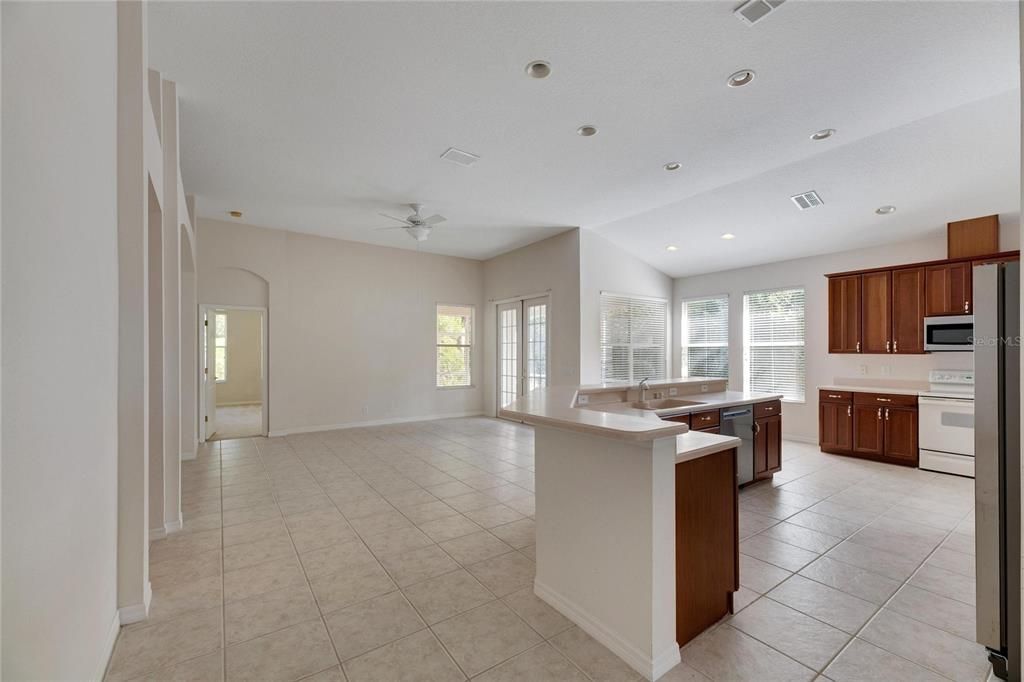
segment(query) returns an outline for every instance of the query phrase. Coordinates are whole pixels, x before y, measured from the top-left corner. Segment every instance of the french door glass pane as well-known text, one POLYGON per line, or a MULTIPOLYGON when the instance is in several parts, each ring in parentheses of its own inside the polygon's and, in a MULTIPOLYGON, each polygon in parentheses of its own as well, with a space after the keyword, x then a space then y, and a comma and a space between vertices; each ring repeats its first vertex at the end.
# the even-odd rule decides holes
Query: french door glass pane
POLYGON ((518 351, 519 339, 518 308, 506 308, 500 310, 499 326, 500 342, 499 362, 500 366, 500 401, 502 408, 517 399, 519 391, 518 351))
POLYGON ((526 392, 531 391, 536 388, 546 386, 548 382, 547 363, 547 303, 526 303, 526 329, 527 337, 525 342, 526 348, 526 392))

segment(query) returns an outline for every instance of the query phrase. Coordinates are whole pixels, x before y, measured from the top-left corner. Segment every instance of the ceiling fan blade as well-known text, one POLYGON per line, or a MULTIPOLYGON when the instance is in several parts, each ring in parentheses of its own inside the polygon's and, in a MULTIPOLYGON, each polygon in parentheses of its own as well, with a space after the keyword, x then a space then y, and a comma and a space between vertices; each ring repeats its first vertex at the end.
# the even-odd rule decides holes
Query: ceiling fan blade
POLYGON ((404 225, 409 226, 412 224, 407 219, 401 218, 382 213, 377 214, 379 215, 401 223, 404 225))
POLYGON ((438 214, 433 215, 424 219, 423 222, 429 225, 433 225, 441 223, 446 221, 446 218, 438 214))

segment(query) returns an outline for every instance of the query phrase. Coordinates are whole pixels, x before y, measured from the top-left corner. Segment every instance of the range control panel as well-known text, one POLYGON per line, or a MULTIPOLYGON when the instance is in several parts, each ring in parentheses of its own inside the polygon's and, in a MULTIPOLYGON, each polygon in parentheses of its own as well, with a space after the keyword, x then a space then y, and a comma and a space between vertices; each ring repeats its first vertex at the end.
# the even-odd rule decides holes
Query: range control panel
POLYGON ((932 384, 947 385, 971 385, 975 384, 973 371, 969 370, 931 370, 929 373, 929 381, 932 384))

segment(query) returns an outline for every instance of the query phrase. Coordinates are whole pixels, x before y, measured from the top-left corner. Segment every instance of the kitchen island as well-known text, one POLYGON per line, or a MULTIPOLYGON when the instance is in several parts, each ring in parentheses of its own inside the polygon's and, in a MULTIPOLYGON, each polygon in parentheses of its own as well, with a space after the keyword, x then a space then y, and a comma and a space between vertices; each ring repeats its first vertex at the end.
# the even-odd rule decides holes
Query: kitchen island
POLYGON ((741 438, 692 429, 687 421, 669 420, 688 408, 702 412, 743 404, 771 404, 778 396, 747 394, 725 395, 724 382, 705 379, 677 379, 651 383, 642 396, 638 387, 623 384, 539 389, 503 408, 499 414, 535 426, 537 562, 534 592, 652 681, 680 662, 679 647, 729 613, 738 583, 737 451, 741 438))

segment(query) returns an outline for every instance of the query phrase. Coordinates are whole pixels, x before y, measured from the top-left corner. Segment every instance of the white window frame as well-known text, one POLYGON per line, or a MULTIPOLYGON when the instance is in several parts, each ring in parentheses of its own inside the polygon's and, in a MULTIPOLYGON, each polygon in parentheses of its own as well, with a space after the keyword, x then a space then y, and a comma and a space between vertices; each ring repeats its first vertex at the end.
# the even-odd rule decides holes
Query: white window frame
POLYGON ((669 300, 665 298, 605 291, 601 291, 599 303, 599 326, 598 330, 599 360, 601 367, 601 382, 620 382, 625 381, 631 384, 635 383, 645 378, 656 379, 667 379, 669 374, 671 363, 669 355, 671 317, 669 300), (606 344, 604 340, 605 316, 605 298, 616 298, 634 301, 656 302, 662 304, 664 317, 661 344, 641 343, 635 343, 632 339, 627 343, 606 344), (663 366, 661 376, 637 376, 634 368, 633 352, 636 348, 653 348, 661 349, 661 359, 663 366), (624 380, 606 377, 605 366, 603 359, 606 348, 615 346, 628 348, 628 378, 624 380))
POLYGON ((473 381, 474 371, 474 348, 476 336, 475 326, 476 322, 476 314, 475 305, 460 303, 436 303, 434 314, 435 360, 434 366, 435 378, 435 389, 440 390, 455 390, 470 389, 476 387, 473 381), (441 347, 464 348, 468 350, 468 373, 469 383, 456 385, 440 385, 437 365, 441 347), (464 308, 469 310, 469 323, 467 327, 468 342, 463 344, 442 344, 438 342, 437 324, 440 311, 444 308, 464 308))
MULTIPOLYGON (((804 321, 803 338, 801 343, 757 344, 758 345, 774 345, 780 347, 798 347, 804 349, 802 376, 802 396, 798 398, 783 394, 782 401, 787 403, 800 404, 805 404, 807 396, 807 329, 806 325, 807 297, 806 287, 802 285, 791 285, 744 292, 743 301, 743 352, 744 388, 749 391, 762 390, 751 386, 750 373, 750 352, 751 348, 750 339, 749 296, 758 294, 796 290, 803 292, 803 310, 804 321)), ((770 392, 783 393, 773 387, 770 392)))
POLYGON ((226 383, 228 379, 228 316, 227 311, 218 311, 214 310, 214 357, 215 383, 219 384, 226 383), (216 377, 216 354, 218 348, 223 348, 224 364, 224 371, 222 376, 216 377), (224 317, 224 326, 223 345, 221 345, 221 338, 217 334, 217 317, 224 317))
POLYGON ((685 377, 690 377, 686 356, 689 348, 726 348, 726 373, 724 377, 709 377, 728 381, 731 371, 730 326, 731 304, 730 295, 726 293, 692 297, 683 299, 680 304, 680 324, 679 328, 680 338, 680 374, 685 377), (725 343, 691 344, 687 341, 689 337, 687 327, 687 304, 720 299, 725 301, 726 308, 725 337, 725 343))

